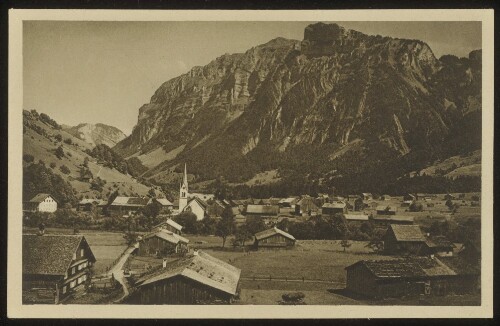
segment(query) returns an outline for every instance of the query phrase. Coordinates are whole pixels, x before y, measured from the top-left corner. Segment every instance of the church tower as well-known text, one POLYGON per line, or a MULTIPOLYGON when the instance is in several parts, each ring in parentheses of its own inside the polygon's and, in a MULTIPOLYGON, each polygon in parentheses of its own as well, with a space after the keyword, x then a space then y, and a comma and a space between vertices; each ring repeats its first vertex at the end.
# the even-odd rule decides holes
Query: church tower
POLYGON ((179 207, 179 212, 182 212, 185 207, 187 206, 188 200, 188 186, 187 171, 187 167, 185 163, 185 165, 184 174, 182 183, 180 185, 179 207))

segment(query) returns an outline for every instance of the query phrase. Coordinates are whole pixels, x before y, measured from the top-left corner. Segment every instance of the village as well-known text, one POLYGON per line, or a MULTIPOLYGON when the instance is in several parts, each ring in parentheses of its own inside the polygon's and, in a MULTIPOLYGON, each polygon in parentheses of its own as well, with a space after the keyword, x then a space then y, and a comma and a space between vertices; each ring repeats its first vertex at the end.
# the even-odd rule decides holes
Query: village
POLYGON ((57 200, 50 193, 40 193, 23 204, 23 303, 82 304, 324 304, 355 305, 359 304, 454 305, 479 305, 481 282, 480 197, 478 193, 446 194, 404 194, 394 196, 366 193, 343 195, 330 194, 304 195, 286 198, 234 199, 215 194, 190 192, 187 168, 185 164, 177 199, 171 200, 156 195, 137 197, 115 195, 107 199, 82 198, 76 208, 59 207, 57 200), (65 224, 65 216, 72 221, 65 224))

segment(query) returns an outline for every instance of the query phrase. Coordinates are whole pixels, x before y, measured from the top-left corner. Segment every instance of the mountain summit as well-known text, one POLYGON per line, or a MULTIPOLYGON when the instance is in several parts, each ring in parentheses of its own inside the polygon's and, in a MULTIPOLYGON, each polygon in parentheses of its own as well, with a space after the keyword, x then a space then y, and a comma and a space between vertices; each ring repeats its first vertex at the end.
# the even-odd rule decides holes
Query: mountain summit
POLYGON ((155 92, 150 102, 139 109, 139 119, 131 135, 119 142, 113 149, 125 156, 134 156, 151 163, 147 176, 159 182, 167 182, 169 173, 181 162, 187 162, 200 181, 223 176, 234 182, 243 182, 266 170, 279 170, 281 176, 310 175, 312 171, 334 178, 393 169, 387 178, 396 178, 397 174, 429 164, 435 159, 465 151, 477 149, 480 145, 480 137, 472 137, 480 126, 481 94, 481 52, 476 50, 467 58, 447 56, 437 59, 428 45, 421 41, 368 35, 333 24, 316 23, 305 28, 303 41, 279 38, 237 54, 225 54, 203 67, 194 67, 187 73, 166 82, 155 92), (389 168, 398 161, 397 169, 389 168))

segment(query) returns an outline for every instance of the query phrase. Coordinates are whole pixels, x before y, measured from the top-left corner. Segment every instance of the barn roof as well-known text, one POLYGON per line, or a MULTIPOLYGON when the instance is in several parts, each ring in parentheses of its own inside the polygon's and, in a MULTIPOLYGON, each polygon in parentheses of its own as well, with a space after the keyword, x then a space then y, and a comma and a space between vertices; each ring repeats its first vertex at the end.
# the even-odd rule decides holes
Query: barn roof
POLYGON ((253 214, 279 215, 279 206, 275 205, 262 205, 250 204, 248 205, 247 206, 246 213, 253 214))
POLYGON ((368 215, 360 214, 344 214, 345 218, 349 221, 349 220, 354 221, 358 220, 359 221, 367 221, 369 220, 369 216, 368 215))
POLYGON ((173 204, 168 199, 164 198, 155 198, 156 202, 157 202, 163 206, 172 206, 173 204))
POLYGON ((397 208, 386 205, 380 205, 376 207, 376 210, 379 211, 394 211, 395 213, 396 209, 397 208))
MULTIPOLYGON (((59 275, 65 275, 73 259, 73 254, 75 254, 81 242, 86 241, 83 235, 46 235, 24 234, 23 239, 22 252, 23 250, 22 258, 23 262, 22 266, 24 274, 59 275)), ((90 251, 92 261, 96 261, 91 251, 90 251)))
POLYGON ((187 204, 186 207, 191 204, 191 203, 196 202, 203 208, 206 209, 208 205, 207 203, 198 197, 197 198, 196 196, 189 199, 187 204))
POLYGON ((295 197, 290 197, 288 198, 284 198, 279 200, 279 203, 283 204, 284 203, 289 203, 291 204, 297 201, 299 199, 295 197))
POLYGON ((86 198, 82 199, 79 203, 80 205, 91 204, 100 204, 101 202, 101 200, 99 199, 86 198))
POLYGON ((456 275, 456 272, 447 266, 437 258, 431 258, 424 257, 420 258, 399 259, 391 260, 362 260, 345 268, 350 269, 355 266, 363 265, 376 277, 381 279, 398 278, 407 278, 433 276, 443 276, 456 275))
POLYGON ((397 241, 406 241, 404 242, 413 241, 418 242, 422 241, 425 242, 426 238, 418 225, 407 225, 389 224, 389 228, 394 234, 397 241))
POLYGON ((327 203, 323 204, 322 208, 331 208, 342 209, 346 207, 346 203, 344 202, 335 202, 333 203, 327 203))
POLYGON ((144 198, 139 197, 135 197, 117 196, 113 202, 110 204, 113 206, 145 206, 150 203, 151 199, 146 197, 144 198))
POLYGON ((241 270, 235 267, 209 255, 199 250, 196 255, 191 255, 168 264, 165 268, 161 268, 157 270, 152 274, 148 275, 138 280, 139 287, 176 276, 181 275, 200 283, 214 288, 230 294, 235 295, 239 281, 241 270))
POLYGON ((171 219, 170 218, 165 221, 154 226, 153 228, 155 228, 163 226, 164 224, 168 224, 169 225, 180 231, 182 230, 183 226, 182 226, 171 219))
POLYGON ((377 215, 373 217, 374 222, 375 221, 383 221, 392 222, 390 221, 399 222, 414 222, 414 218, 413 216, 393 215, 377 215))
POLYGON ((33 197, 29 202, 35 203, 39 203, 44 201, 46 198, 50 197, 55 200, 50 194, 43 193, 39 193, 33 197))
POLYGON ((456 246, 444 236, 430 236, 432 237, 427 237, 426 241, 426 245, 431 248, 455 248, 456 246))
POLYGON ((454 256, 456 257, 440 257, 440 260, 454 271, 458 275, 476 275, 480 274, 480 265, 476 263, 471 263, 464 259, 460 257, 454 256))
POLYGON ((153 237, 157 237, 171 243, 176 244, 180 242, 187 243, 185 244, 189 243, 189 239, 183 237, 179 235, 169 231, 165 230, 161 230, 156 232, 145 235, 143 239, 148 239, 153 237))
POLYGON ((258 240, 262 240, 263 239, 268 238, 274 235, 279 234, 289 239, 294 240, 296 239, 291 235, 290 234, 275 227, 274 228, 268 229, 255 234, 255 238, 258 240))

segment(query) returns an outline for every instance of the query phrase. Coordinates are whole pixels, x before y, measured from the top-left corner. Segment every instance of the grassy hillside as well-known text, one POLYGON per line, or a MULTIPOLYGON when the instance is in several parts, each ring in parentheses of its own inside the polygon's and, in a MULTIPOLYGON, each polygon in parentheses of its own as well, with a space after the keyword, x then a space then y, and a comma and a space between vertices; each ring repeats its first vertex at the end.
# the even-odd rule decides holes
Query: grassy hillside
POLYGON ((35 114, 25 111, 24 116, 23 155, 33 156, 34 162, 42 160, 46 166, 51 168, 55 174, 59 175, 69 182, 76 192, 78 197, 101 198, 107 198, 111 192, 118 190, 120 194, 139 195, 146 195, 149 188, 129 175, 121 173, 115 169, 105 167, 84 151, 91 150, 92 146, 84 141, 51 124, 44 122, 35 114), (94 178, 98 177, 106 182, 102 191, 92 190, 89 182, 80 181, 80 166, 87 157, 88 161, 88 167, 93 174, 94 178), (56 155, 56 149, 61 146, 65 156, 59 158, 56 155), (67 167, 66 174, 61 169, 62 165, 67 167))

